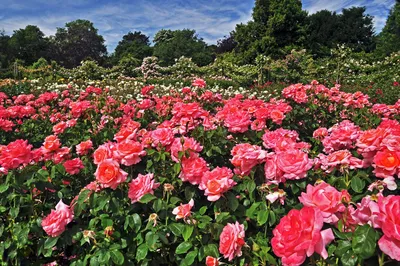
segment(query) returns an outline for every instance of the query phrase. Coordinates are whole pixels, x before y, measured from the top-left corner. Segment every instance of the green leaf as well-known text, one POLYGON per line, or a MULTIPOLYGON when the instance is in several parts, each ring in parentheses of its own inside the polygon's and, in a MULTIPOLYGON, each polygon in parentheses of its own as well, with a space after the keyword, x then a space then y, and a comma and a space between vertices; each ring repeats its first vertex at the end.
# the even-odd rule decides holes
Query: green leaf
POLYGON ((146 244, 141 244, 138 248, 136 254, 136 260, 139 261, 143 260, 147 255, 148 251, 148 248, 146 244))
POLYGON ((10 185, 6 183, 1 185, 0 186, 0 194, 6 192, 8 190, 9 186, 10 185))
POLYGON ((349 250, 341 257, 341 261, 343 266, 355 266, 358 260, 357 254, 356 256, 352 251, 353 250, 349 250))
POLYGON ((182 235, 185 241, 189 241, 188 240, 191 236, 193 232, 194 228, 193 226, 187 225, 186 225, 182 233, 182 235))
POLYGON ((188 242, 183 242, 177 246, 175 253, 178 254, 183 254, 187 252, 191 247, 192 249, 192 243, 188 242))
POLYGON ((145 195, 138 201, 144 204, 148 203, 153 200, 157 198, 157 197, 149 193, 145 195))
POLYGON ((351 242, 349 241, 338 240, 338 245, 335 251, 335 253, 338 257, 342 257, 346 252, 352 248, 351 242))
POLYGON ((193 264, 196 257, 198 253, 198 252, 199 251, 195 250, 193 251, 192 251, 188 253, 183 261, 184 266, 185 265, 188 265, 189 266, 193 264))
POLYGON ((260 224, 260 226, 266 223, 268 219, 269 215, 269 211, 267 210, 260 210, 257 215, 257 221, 259 226, 260 224))
POLYGON ((208 208, 207 206, 204 206, 200 208, 199 213, 200 215, 204 215, 206 212, 208 208))
POLYGON ((362 192, 365 186, 365 181, 359 178, 358 176, 354 176, 351 180, 351 187, 355 192, 360 193, 362 192))
POLYGON ((355 253, 360 256, 359 257, 363 259, 367 259, 374 255, 375 253, 376 247, 376 243, 379 237, 379 235, 373 228, 368 225, 363 225, 365 226, 361 226, 357 227, 354 233, 352 241, 352 246, 354 253, 355 253))
POLYGON ((176 163, 173 167, 174 172, 177 176, 180 172, 181 170, 181 165, 178 163, 176 163))
POLYGON ((137 233, 140 229, 142 224, 141 219, 139 215, 135 213, 135 214, 132 215, 133 219, 133 221, 135 228, 135 232, 137 233))
POLYGON ((154 201, 153 204, 153 208, 156 213, 157 213, 161 210, 163 205, 163 201, 160 199, 158 199, 154 201))
POLYGON ((116 250, 112 250, 111 253, 111 258, 113 262, 117 265, 122 265, 124 262, 124 256, 120 251, 116 250))
POLYGON ((169 225, 169 229, 171 230, 174 235, 179 236, 181 235, 184 229, 184 225, 176 223, 173 223, 169 225))
POLYGON ((235 195, 232 193, 231 192, 227 193, 227 195, 228 205, 231 210, 234 211, 239 207, 239 202, 235 195))
POLYGON ((204 247, 204 255, 207 256, 211 256, 216 258, 219 257, 219 253, 218 248, 216 244, 209 244, 204 247))
POLYGON ((59 238, 60 237, 54 237, 52 238, 45 239, 47 240, 44 242, 44 249, 49 249, 55 246, 59 238))

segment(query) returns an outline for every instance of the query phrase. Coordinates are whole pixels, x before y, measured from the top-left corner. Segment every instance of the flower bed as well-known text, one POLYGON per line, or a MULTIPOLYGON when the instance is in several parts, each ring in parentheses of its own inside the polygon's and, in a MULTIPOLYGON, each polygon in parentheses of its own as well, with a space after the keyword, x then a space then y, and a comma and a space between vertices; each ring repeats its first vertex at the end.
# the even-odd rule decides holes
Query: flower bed
POLYGON ((0 259, 4 264, 119 265, 263 265, 271 264, 300 265, 307 263, 322 265, 344 265, 398 263, 400 259, 400 198, 397 187, 400 162, 400 125, 397 120, 400 109, 400 101, 393 105, 371 104, 368 96, 360 92, 344 93, 338 87, 328 88, 315 81, 308 85, 294 84, 284 89, 280 97, 267 99, 240 95, 229 98, 207 90, 205 82, 197 79, 193 85, 163 96, 155 94, 153 86, 143 87, 140 99, 115 99, 108 89, 89 87, 77 95, 68 90, 42 93, 38 96, 23 94, 11 98, 0 92, 0 193, 0 259))

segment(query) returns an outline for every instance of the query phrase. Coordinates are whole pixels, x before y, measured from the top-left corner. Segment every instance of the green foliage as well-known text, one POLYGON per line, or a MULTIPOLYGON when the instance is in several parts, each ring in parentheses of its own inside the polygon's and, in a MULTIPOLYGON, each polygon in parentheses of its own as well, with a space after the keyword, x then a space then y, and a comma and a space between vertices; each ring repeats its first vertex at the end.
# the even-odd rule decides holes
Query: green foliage
POLYGON ((152 55, 152 49, 150 46, 149 37, 148 37, 140 32, 136 31, 134 33, 130 32, 128 34, 124 35, 121 41, 120 40, 117 46, 116 45, 114 56, 116 61, 121 65, 121 60, 125 58, 134 58, 141 62, 144 58, 152 55))
POLYGON ((386 56, 391 53, 400 51, 400 2, 396 0, 396 3, 390 12, 388 18, 384 27, 378 37, 378 43, 377 52, 382 56, 386 56))
POLYGON ((56 59, 60 64, 68 68, 77 67, 81 62, 81 61, 90 59, 101 63, 102 57, 107 53, 106 47, 104 44, 105 40, 102 36, 98 34, 98 30, 94 27, 93 23, 87 20, 76 20, 65 24, 64 28, 58 28, 56 33, 52 42, 54 46, 56 59))
POLYGON ((44 37, 44 33, 36 26, 32 25, 28 25, 23 29, 16 30, 12 36, 9 40, 8 45, 13 59, 19 59, 24 60, 27 65, 31 65, 40 58, 44 56, 48 45, 47 41, 44 37))
POLYGON ((161 30, 155 35, 154 40, 154 50, 153 55, 159 58, 160 62, 160 65, 165 66, 172 65, 176 60, 182 56, 186 57, 190 57, 197 65, 202 66, 206 65, 212 62, 212 53, 208 48, 206 43, 196 34, 195 30, 185 29, 183 30, 177 30, 173 31, 169 30, 161 30))

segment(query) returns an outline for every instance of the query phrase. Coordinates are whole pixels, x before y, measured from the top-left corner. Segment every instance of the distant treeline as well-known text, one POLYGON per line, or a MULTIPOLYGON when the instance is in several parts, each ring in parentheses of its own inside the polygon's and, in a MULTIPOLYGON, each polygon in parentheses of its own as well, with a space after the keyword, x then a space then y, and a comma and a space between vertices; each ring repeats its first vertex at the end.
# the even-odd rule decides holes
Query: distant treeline
POLYGON ((17 30, 10 36, 0 31, 0 71, 10 70, 15 62, 21 65, 34 67, 40 58, 55 62, 67 68, 72 68, 80 65, 81 61, 89 59, 96 61, 102 66, 111 67, 127 60, 132 64, 139 66, 144 58, 150 56, 157 56, 161 66, 172 65, 176 59, 183 56, 192 58, 193 62, 200 66, 209 65, 219 54, 233 56, 238 64, 254 64, 258 55, 265 55, 275 59, 283 58, 294 49, 305 49, 315 58, 330 56, 331 49, 342 43, 357 52, 373 53, 378 57, 383 57, 389 54, 400 50, 400 1, 398 0, 390 12, 385 26, 379 34, 374 33, 373 17, 365 13, 366 7, 354 7, 343 9, 340 14, 326 10, 311 14, 302 9, 301 0, 256 0, 252 16, 252 20, 245 24, 238 24, 235 29, 214 45, 209 45, 191 29, 175 30, 163 29, 156 33, 151 44, 148 36, 139 31, 129 32, 120 40, 113 53, 108 53, 105 44, 105 40, 91 22, 86 20, 76 20, 65 24, 65 27, 58 28, 54 36, 45 36, 38 26, 29 25, 22 29, 17 30))

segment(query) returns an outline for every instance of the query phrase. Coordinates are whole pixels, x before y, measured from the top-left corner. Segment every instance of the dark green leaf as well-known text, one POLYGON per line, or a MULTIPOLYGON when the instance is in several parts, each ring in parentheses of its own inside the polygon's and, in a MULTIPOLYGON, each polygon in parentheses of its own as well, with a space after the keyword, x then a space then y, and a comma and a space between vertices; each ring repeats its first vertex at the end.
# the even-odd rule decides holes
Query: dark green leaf
POLYGON ((192 243, 188 242, 183 242, 177 246, 175 253, 178 254, 183 254, 185 253, 192 247, 192 243))

